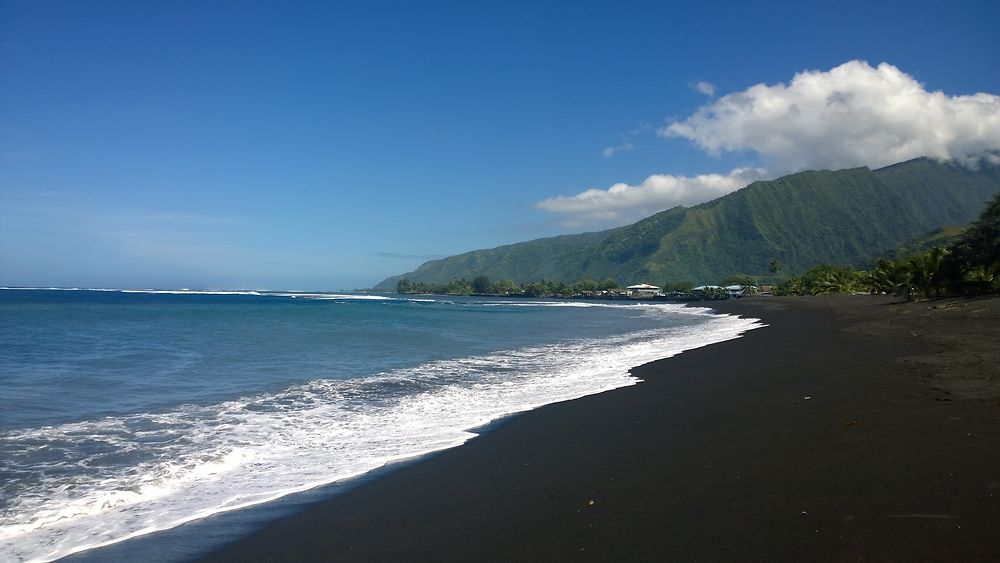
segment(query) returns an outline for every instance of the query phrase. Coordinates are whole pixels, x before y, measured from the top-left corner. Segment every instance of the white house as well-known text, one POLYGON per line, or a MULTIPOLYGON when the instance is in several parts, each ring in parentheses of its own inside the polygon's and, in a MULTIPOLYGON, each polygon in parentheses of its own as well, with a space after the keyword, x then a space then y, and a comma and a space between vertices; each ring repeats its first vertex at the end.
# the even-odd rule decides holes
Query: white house
POLYGON ((734 298, 742 297, 744 293, 745 287, 741 285, 732 285, 724 287, 729 297, 734 298))
POLYGON ((733 285, 725 287, 725 289, 730 297, 742 297, 746 295, 755 295, 760 291, 756 286, 750 285, 745 286, 743 285, 733 285))
POLYGON ((630 295, 640 297, 650 297, 658 295, 661 293, 661 289, 662 288, 644 283, 626 287, 630 295))

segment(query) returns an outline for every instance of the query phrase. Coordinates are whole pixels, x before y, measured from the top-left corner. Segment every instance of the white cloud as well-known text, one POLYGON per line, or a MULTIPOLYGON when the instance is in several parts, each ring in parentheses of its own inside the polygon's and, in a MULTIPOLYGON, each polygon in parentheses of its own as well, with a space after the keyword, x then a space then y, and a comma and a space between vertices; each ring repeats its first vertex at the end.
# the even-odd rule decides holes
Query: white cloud
POLYGON ((692 205, 711 200, 743 187, 751 182, 762 178, 763 170, 751 168, 738 168, 725 175, 719 174, 707 174, 690 177, 665 174, 651 175, 639 185, 618 183, 605 190, 591 189, 573 196, 559 196, 546 199, 536 204, 538 208, 552 212, 568 215, 574 218, 564 223, 575 226, 592 222, 621 223, 630 220, 636 220, 657 211, 680 205, 692 205))
POLYGON ((623 142, 625 143, 615 146, 611 146, 607 147, 602 150, 602 155, 606 158, 611 158, 616 154, 620 152, 624 152, 629 151, 634 149, 634 144, 630 142, 623 142))
POLYGON ((710 97, 714 97, 716 92, 716 88, 713 84, 706 81, 697 81, 690 84, 690 87, 695 91, 710 97))
MULTIPOLYGON (((622 223, 677 205, 693 205, 713 199, 755 181, 807 169, 837 169, 860 166, 880 167, 922 156, 955 160, 974 164, 982 157, 1000 161, 1000 96, 984 93, 956 96, 928 90, 911 76, 886 62, 874 67, 863 61, 850 61, 828 71, 807 71, 796 74, 788 84, 761 84, 712 100, 686 119, 674 122, 658 131, 662 137, 687 139, 712 155, 741 151, 755 157, 762 168, 739 168, 725 175, 709 174, 695 176, 653 175, 637 186, 620 183, 605 190, 590 189, 573 196, 552 197, 535 204, 538 208, 572 217, 564 224, 576 226, 591 222, 622 223)), ((713 97, 716 88, 706 81, 692 83, 690 88, 713 97)), ((609 146, 604 156, 613 156, 618 149, 609 146)))
POLYGON ((931 92, 913 78, 890 64, 883 63, 874 68, 862 61, 850 61, 828 71, 806 71, 795 75, 789 84, 759 84, 742 91, 726 95, 702 107, 685 120, 676 122, 660 130, 661 136, 686 138, 713 155, 734 151, 751 151, 757 154, 774 175, 806 169, 840 168, 864 165, 879 167, 921 156, 962 160, 1000 148, 1000 96, 982 93, 962 96, 949 96, 939 91, 931 92))

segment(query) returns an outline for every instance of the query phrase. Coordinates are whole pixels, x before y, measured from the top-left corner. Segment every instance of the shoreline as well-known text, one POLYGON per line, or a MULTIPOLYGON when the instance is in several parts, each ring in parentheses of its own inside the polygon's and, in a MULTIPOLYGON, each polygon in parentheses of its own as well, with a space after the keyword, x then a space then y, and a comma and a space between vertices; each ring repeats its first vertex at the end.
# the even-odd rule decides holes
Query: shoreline
POLYGON ((706 560, 983 559, 1000 546, 993 531, 1000 522, 1000 483, 997 426, 1000 421, 1000 349, 1000 299, 948 300, 902 304, 888 296, 764 297, 717 302, 713 312, 757 318, 766 326, 725 341, 647 363, 629 370, 642 383, 548 405, 493 421, 461 447, 442 450, 258 507, 216 515, 171 530, 67 556, 66 561, 114 561, 145 554, 155 560, 241 561, 310 560, 386 561, 439 560, 706 560), (887 512, 890 502, 932 496, 938 506, 956 506, 964 510, 933 510, 931 505, 887 512), (949 505, 939 492, 920 491, 922 482, 929 489, 962 484, 949 505), (799 495, 808 506, 787 517, 788 495, 799 495), (833 518, 830 506, 853 509, 833 518), (944 544, 915 536, 941 534, 944 544))
POLYGON ((823 298, 758 298, 718 303, 715 311, 761 318, 768 326, 737 338, 632 369, 644 383, 544 407, 513 417, 488 434, 405 467, 285 518, 199 559, 206 561, 336 560, 361 561, 446 560, 846 560, 986 560, 1000 547, 995 531, 1000 518, 1000 457, 997 363, 992 362, 1000 300, 892 305, 887 298, 850 296, 823 298), (921 332, 930 322, 949 336, 940 342, 921 332), (969 385, 976 373, 991 377, 989 385, 969 385))
MULTIPOLYGON (((699 331, 683 330, 676 334, 668 330, 649 343, 647 338, 620 338, 615 335, 610 343, 602 345, 596 340, 588 344, 551 347, 542 363, 555 373, 578 373, 590 370, 592 365, 600 365, 594 375, 571 386, 563 386, 557 396, 544 399, 545 394, 531 394, 535 403, 515 402, 517 409, 504 412, 486 422, 484 417, 474 425, 460 427, 462 436, 479 436, 490 433, 522 414, 555 402, 562 402, 638 384, 639 380, 628 375, 631 366, 676 354, 684 350, 709 345, 722 339, 737 338, 745 332, 761 326, 753 319, 741 319, 727 315, 714 314, 706 307, 687 308, 675 305, 650 309, 666 313, 671 321, 686 327, 688 314, 703 328, 699 331), (594 354, 594 350, 604 350, 610 358, 605 366, 603 357, 594 354), (590 358, 595 362, 580 362, 581 358, 590 358)), ((434 449, 399 458, 350 477, 341 478, 286 494, 278 494, 273 500, 207 514, 179 525, 150 530, 124 540, 83 548, 63 556, 66 561, 105 561, 135 558, 153 561, 185 561, 247 535, 260 526, 373 480, 413 463, 418 463, 461 444, 447 445, 434 445, 434 449)), ((536 366, 532 373, 544 380, 547 374, 536 366)), ((626 332, 637 329, 630 321, 620 328, 626 332)), ((494 361, 505 361, 501 356, 494 361)))

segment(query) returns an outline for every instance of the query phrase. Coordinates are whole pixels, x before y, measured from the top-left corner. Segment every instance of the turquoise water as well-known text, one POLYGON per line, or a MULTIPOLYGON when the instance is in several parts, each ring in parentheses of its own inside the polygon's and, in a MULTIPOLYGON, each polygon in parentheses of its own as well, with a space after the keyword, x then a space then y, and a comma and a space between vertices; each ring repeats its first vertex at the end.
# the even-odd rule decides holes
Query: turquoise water
POLYGON ((390 463, 462 444, 489 421, 539 406, 637 383, 627 372, 630 367, 688 349, 732 338, 760 324, 679 305, 459 298, 400 298, 393 296, 234 292, 185 292, 4 289, 0 295, 0 552, 15 560, 45 560, 169 528, 213 514, 249 507, 296 492, 362 475, 390 463))

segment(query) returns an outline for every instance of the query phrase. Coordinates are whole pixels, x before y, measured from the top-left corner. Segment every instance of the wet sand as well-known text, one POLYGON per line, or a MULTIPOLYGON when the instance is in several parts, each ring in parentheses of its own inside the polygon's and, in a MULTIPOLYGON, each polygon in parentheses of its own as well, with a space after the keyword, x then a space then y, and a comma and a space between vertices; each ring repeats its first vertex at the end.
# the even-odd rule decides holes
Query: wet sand
POLYGON ((698 349, 633 369, 643 384, 545 407, 516 416, 463 446, 421 460, 273 524, 204 558, 210 561, 990 561, 1000 552, 1000 299, 893 304, 887 297, 846 296, 802 298, 752 298, 719 303, 717 310, 764 319, 770 326, 747 333, 743 338, 698 349))

